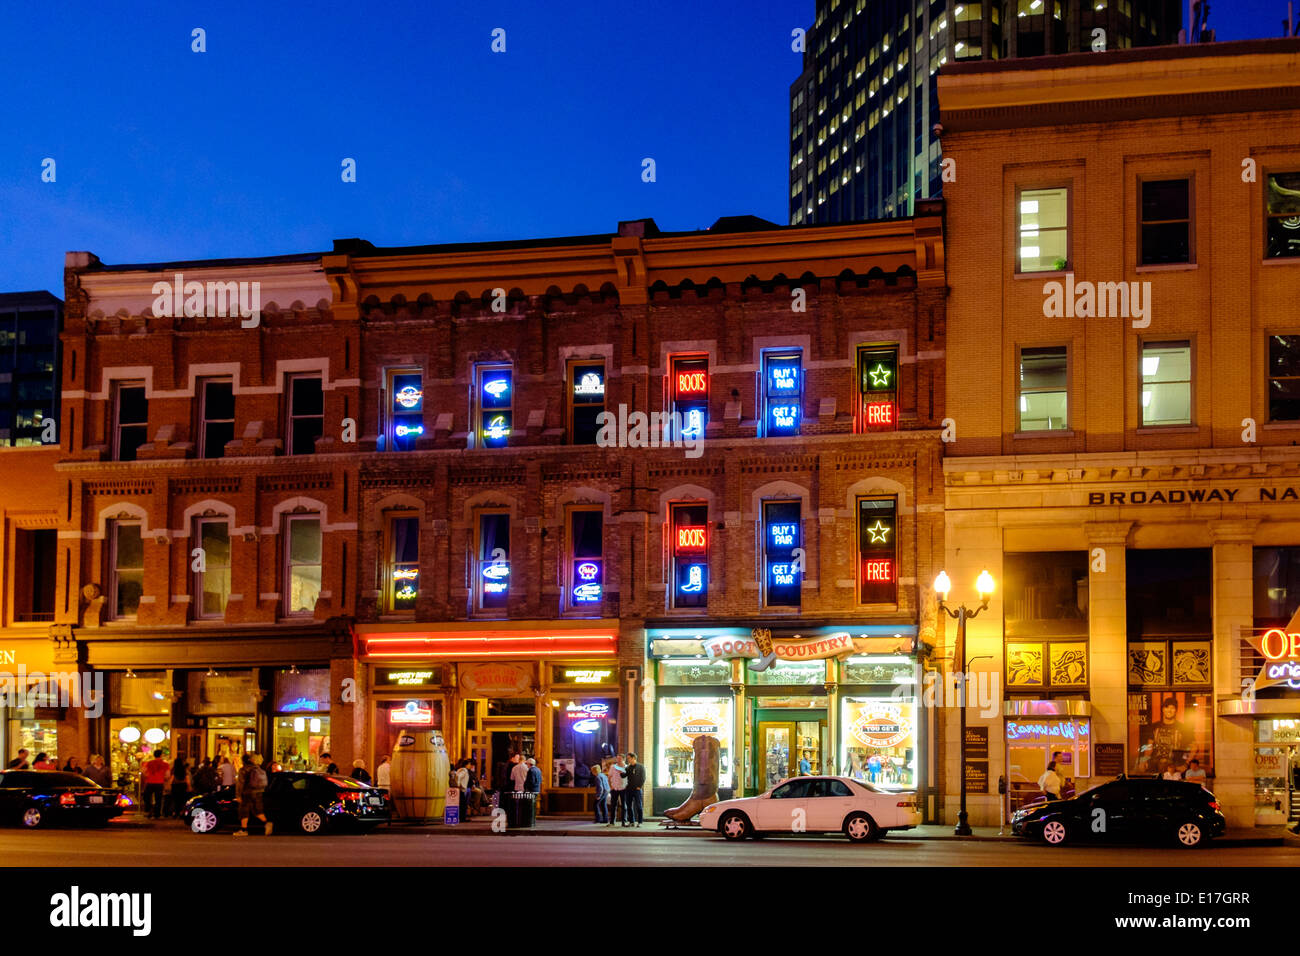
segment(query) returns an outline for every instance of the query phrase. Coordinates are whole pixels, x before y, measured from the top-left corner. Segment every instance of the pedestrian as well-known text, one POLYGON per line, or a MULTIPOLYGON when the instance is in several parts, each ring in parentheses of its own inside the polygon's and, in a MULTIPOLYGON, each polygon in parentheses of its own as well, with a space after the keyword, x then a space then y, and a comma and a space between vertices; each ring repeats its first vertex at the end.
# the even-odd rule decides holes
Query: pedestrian
POLYGON ((1044 792, 1048 801, 1061 800, 1061 791, 1062 781, 1056 770, 1056 761, 1049 762, 1045 771, 1038 780, 1039 789, 1044 792))
POLYGON ((32 769, 39 770, 58 770, 58 766, 56 761, 49 758, 45 752, 41 752, 37 754, 32 769))
POLYGON ((84 769, 84 775, 103 788, 112 787, 112 772, 105 764, 102 755, 96 754, 90 757, 90 766, 84 769))
POLYGON ((391 764, 389 755, 385 754, 381 759, 376 769, 375 776, 375 783, 377 787, 386 789, 390 787, 391 773, 391 764))
POLYGON ((255 817, 264 824, 264 834, 268 836, 272 834, 272 823, 265 817, 263 796, 268 783, 268 777, 262 766, 262 756, 255 753, 251 755, 245 755, 246 761, 240 775, 239 788, 239 803, 241 822, 240 830, 234 832, 234 836, 247 836, 249 819, 255 817))
POLYGON ((524 792, 540 793, 542 786, 542 773, 533 756, 526 759, 527 770, 525 775, 524 792))
POLYGON ((62 769, 66 772, 78 774, 83 774, 83 769, 78 763, 75 757, 70 756, 62 769))
POLYGON ((1204 787, 1207 775, 1205 770, 1201 768, 1198 759, 1193 758, 1189 762, 1187 770, 1184 776, 1184 780, 1198 784, 1204 787))
POLYGON ((595 797, 595 823, 609 823, 609 808, 610 780, 599 762, 592 764, 592 769, 595 775, 594 782, 596 790, 595 797))
POLYGON ((522 792, 525 788, 525 784, 528 774, 528 767, 523 759, 522 754, 515 754, 512 758, 514 764, 510 771, 510 777, 513 791, 518 792, 522 792))
POLYGON ((617 754, 609 768, 608 774, 610 782, 610 822, 606 825, 612 827, 625 821, 624 793, 626 786, 626 767, 623 762, 623 754, 617 754))
POLYGON ((483 813, 487 808, 487 798, 477 771, 477 762, 475 758, 471 758, 466 762, 469 784, 468 818, 474 815, 483 813))
POLYGON ((1179 770, 1173 763, 1168 763, 1165 767, 1162 777, 1163 780, 1176 781, 1180 781, 1184 778, 1179 770))
POLYGON ((365 784, 370 784, 371 780, 370 774, 366 771, 364 760, 358 758, 353 761, 353 769, 350 775, 353 779, 365 784))
POLYGON ((187 761, 183 757, 177 759, 172 769, 172 777, 171 792, 172 806, 171 815, 179 817, 183 813, 185 804, 188 798, 191 784, 190 768, 187 761))
POLYGON ((155 819, 161 819, 163 812, 163 794, 170 767, 167 761, 163 759, 163 751, 155 748, 151 759, 142 766, 142 782, 144 786, 143 798, 145 814, 155 819))
POLYGON ((641 827, 643 823, 643 808, 642 791, 645 781, 645 770, 643 765, 637 763, 636 754, 629 752, 626 756, 627 763, 626 772, 626 786, 623 799, 627 812, 628 821, 627 826, 641 827))
POLYGON ((811 775, 812 771, 812 765, 809 751, 804 751, 798 765, 799 775, 811 775))
POLYGON ((320 765, 323 769, 319 771, 328 774, 338 774, 338 765, 333 761, 330 753, 326 752, 321 755, 320 760, 320 765))
POLYGON ((23 748, 18 751, 17 757, 7 764, 6 769, 13 769, 26 770, 30 768, 29 760, 30 754, 27 749, 23 748))
POLYGON ((236 770, 228 755, 222 755, 218 770, 218 777, 221 788, 233 787, 236 783, 236 770))

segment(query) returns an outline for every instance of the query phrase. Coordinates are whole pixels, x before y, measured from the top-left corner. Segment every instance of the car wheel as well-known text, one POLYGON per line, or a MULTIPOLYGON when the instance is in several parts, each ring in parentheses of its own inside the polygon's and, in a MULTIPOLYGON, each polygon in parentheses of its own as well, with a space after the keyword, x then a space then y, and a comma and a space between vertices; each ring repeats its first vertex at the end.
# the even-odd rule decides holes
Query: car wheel
POLYGON ((207 809, 200 808, 191 813, 190 828, 194 833, 208 833, 215 832, 219 826, 219 820, 215 812, 207 809))
POLYGON ((26 809, 22 817, 22 823, 24 827, 31 828, 35 828, 39 827, 43 824, 44 820, 42 812, 38 807, 33 806, 26 809))
POLYGON ((1040 833, 1042 840, 1049 845, 1058 846, 1065 844, 1068 839, 1068 830, 1064 822, 1054 819, 1048 821, 1044 824, 1040 833))
POLYGON ((304 833, 314 835, 324 832, 325 821, 323 815, 319 810, 309 810, 302 814, 299 821, 299 828, 304 833))
POLYGON ((726 813, 720 821, 718 827, 719 831, 727 840, 738 841, 752 835, 752 827, 746 816, 739 812, 726 813))
POLYGON ((1194 821, 1189 821, 1184 823, 1178 828, 1177 839, 1182 846, 1192 848, 1202 846, 1209 840, 1201 824, 1194 821))
POLYGON ((869 815, 862 812, 855 812, 848 816, 843 825, 843 831, 850 841, 856 843, 874 842, 880 838, 881 831, 869 815))

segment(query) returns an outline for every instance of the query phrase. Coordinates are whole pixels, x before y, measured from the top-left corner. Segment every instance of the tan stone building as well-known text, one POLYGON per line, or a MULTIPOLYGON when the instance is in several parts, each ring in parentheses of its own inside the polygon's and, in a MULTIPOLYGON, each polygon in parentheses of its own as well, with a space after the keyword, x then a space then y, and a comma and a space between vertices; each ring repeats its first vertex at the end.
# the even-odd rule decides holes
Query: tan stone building
MULTIPOLYGON (((970 624, 966 658, 1003 685, 1001 708, 968 708, 970 725, 988 732, 986 767, 977 729, 967 761, 975 791, 987 769, 988 791, 970 794, 972 824, 998 823, 997 778, 1009 781, 1008 810, 1037 794, 1039 776, 1053 756, 1078 789, 1117 774, 1203 769, 1232 826, 1295 820, 1300 668, 1287 624, 1300 605, 1300 332, 1295 289, 1300 272, 1300 41, 1276 40, 954 65, 940 81, 944 150, 956 179, 946 186, 950 287, 947 378, 946 549, 953 600, 977 605, 974 578, 987 567, 998 585, 988 610, 970 624)), ((945 778, 950 801, 959 780, 956 710, 947 709, 945 778)))

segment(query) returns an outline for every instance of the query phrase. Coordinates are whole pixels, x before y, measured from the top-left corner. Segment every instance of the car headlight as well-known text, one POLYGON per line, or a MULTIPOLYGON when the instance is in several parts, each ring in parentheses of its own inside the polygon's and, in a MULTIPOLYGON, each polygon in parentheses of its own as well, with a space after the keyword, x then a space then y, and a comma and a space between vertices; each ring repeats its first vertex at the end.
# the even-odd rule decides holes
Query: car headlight
POLYGON ((714 812, 718 809, 716 805, 711 805, 703 809, 702 813, 709 813, 714 812))

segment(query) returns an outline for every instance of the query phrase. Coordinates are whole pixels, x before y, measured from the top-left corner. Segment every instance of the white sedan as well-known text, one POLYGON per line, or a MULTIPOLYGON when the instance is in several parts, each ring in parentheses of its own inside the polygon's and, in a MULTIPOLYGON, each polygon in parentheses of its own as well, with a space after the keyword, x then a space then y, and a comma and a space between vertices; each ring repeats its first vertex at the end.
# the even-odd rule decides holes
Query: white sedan
POLYGON ((700 815, 700 827, 718 831, 728 840, 738 840, 768 833, 843 832, 852 842, 870 842, 878 839, 889 830, 914 828, 922 822, 918 795, 913 791, 888 791, 864 782, 841 776, 802 776, 785 780, 773 789, 756 796, 722 801, 705 808, 700 815))

